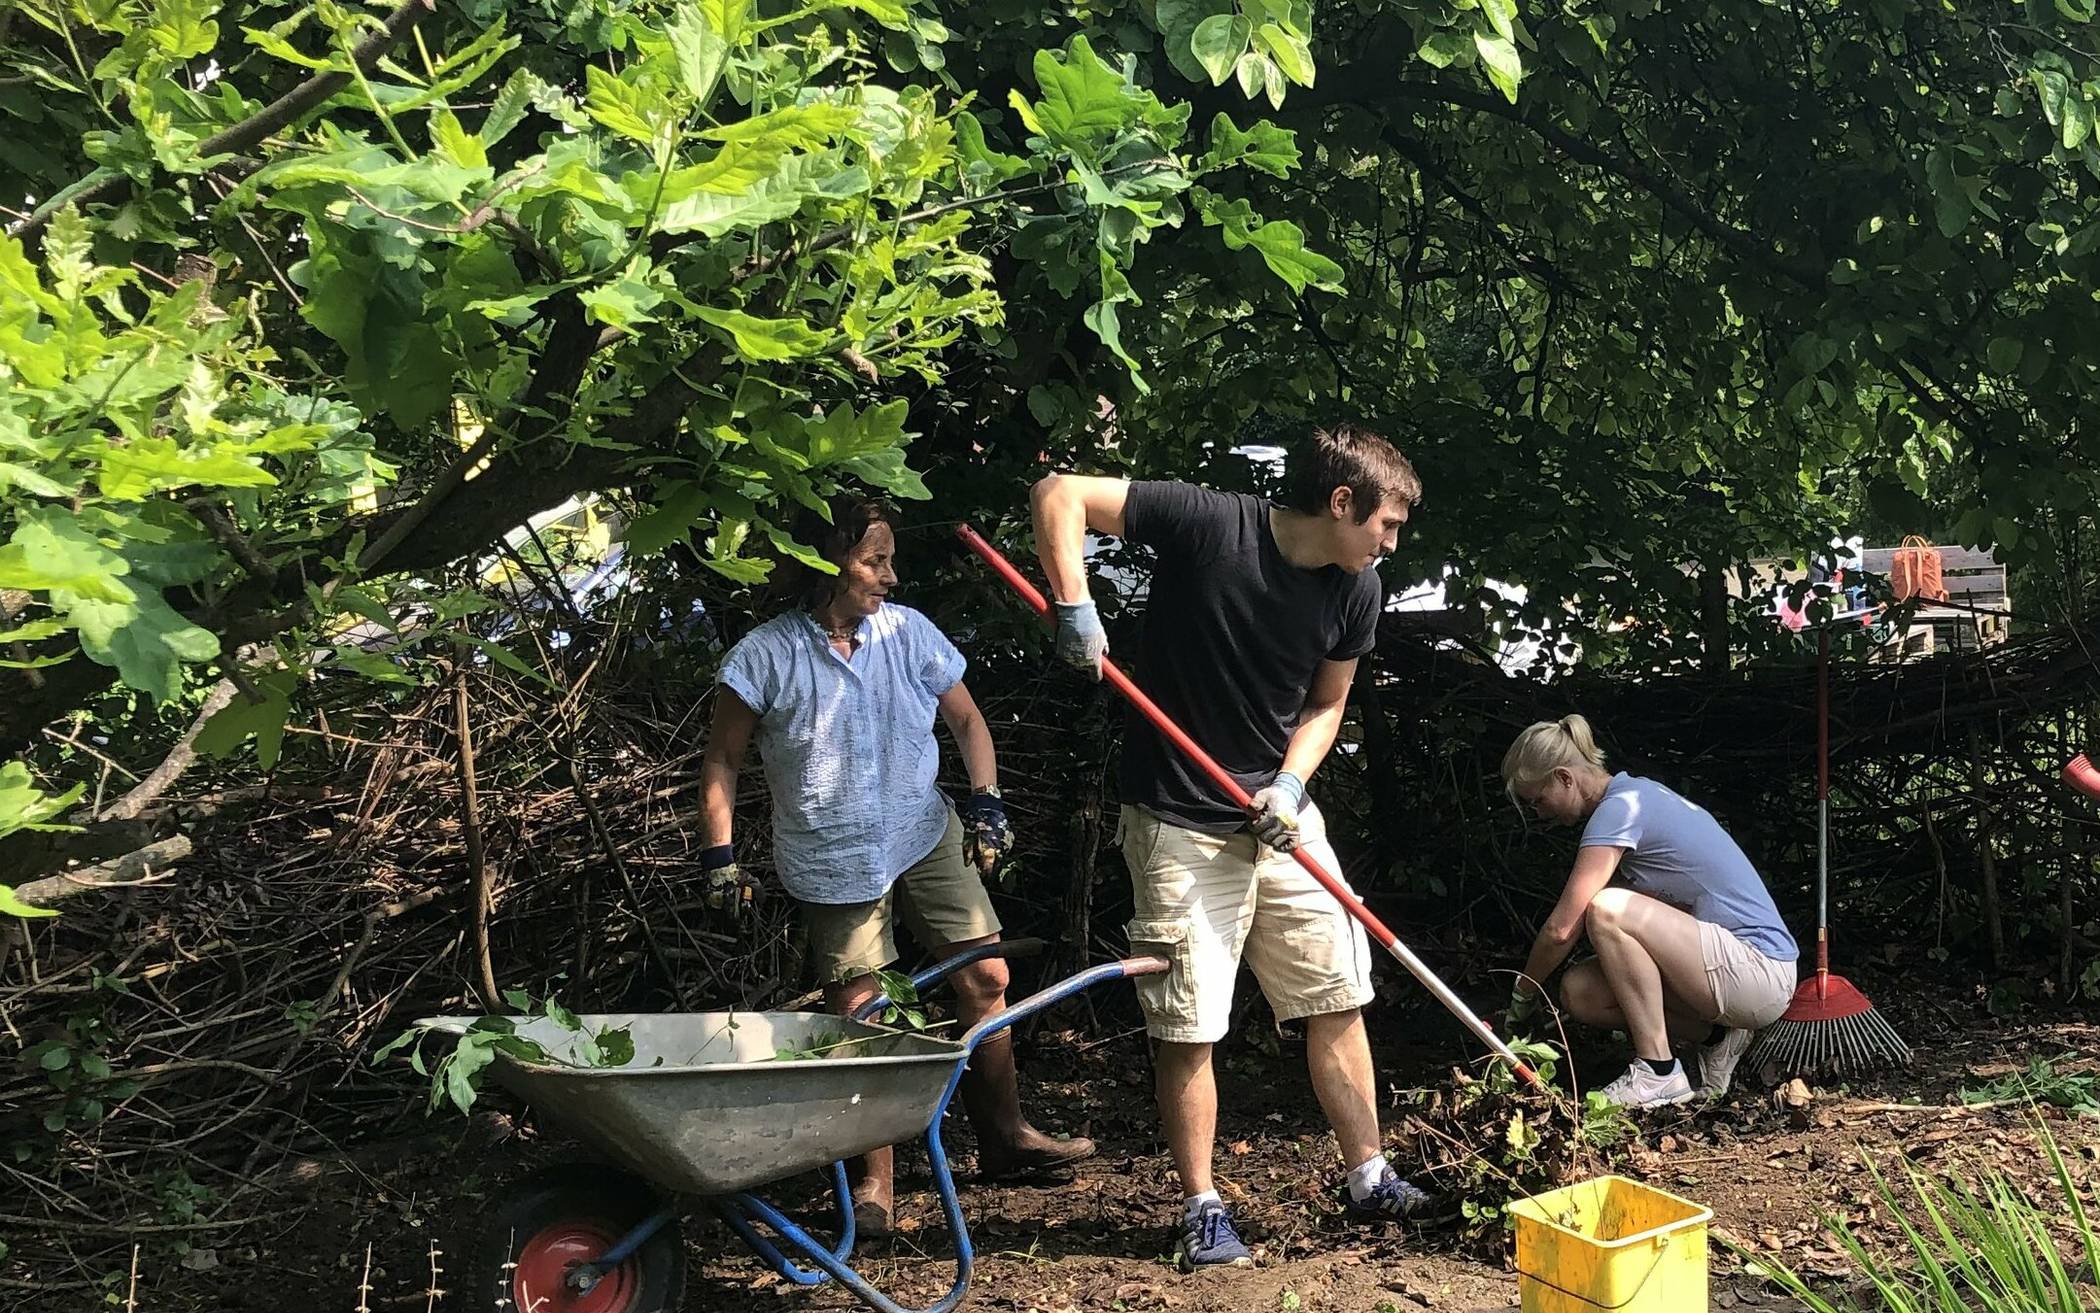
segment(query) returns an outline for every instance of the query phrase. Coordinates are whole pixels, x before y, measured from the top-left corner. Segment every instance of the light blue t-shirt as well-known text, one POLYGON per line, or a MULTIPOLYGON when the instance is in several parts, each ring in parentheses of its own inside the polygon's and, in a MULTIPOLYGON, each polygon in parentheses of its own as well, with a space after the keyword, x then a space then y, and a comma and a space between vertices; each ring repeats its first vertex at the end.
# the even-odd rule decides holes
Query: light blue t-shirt
POLYGON ((936 786, 938 751, 933 731, 938 699, 961 679, 967 662, 931 621, 912 608, 886 602, 860 625, 860 643, 849 660, 834 649, 811 617, 799 610, 779 616, 753 629, 729 651, 718 680, 758 714, 757 741, 771 791, 775 871, 790 894, 804 901, 828 905, 880 899, 898 876, 932 851, 946 832, 948 805, 936 786))
POLYGON ((1800 953, 1753 864, 1709 812, 1654 781, 1622 772, 1613 776, 1603 797, 1585 825, 1580 845, 1626 848, 1616 874, 1633 890, 1690 910, 1695 919, 1721 926, 1775 961, 1797 961, 1800 953))

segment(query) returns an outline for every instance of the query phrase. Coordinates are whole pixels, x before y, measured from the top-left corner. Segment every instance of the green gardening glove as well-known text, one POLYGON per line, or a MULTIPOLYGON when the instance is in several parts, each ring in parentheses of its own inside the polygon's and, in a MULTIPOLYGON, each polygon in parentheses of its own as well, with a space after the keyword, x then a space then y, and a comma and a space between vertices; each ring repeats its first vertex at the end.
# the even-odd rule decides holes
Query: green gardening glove
POLYGON ((1533 1019, 1539 1011, 1544 998, 1542 992, 1525 990, 1521 984, 1513 988, 1504 1018, 1506 1028, 1513 1033, 1533 1019))

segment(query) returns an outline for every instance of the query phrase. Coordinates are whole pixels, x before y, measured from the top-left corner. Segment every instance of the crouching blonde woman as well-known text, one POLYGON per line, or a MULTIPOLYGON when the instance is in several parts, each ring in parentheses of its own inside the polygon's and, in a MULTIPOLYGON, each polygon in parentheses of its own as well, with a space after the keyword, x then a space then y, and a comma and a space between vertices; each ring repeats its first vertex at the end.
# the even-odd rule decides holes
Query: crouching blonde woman
POLYGON ((1798 950, 1758 872, 1710 813, 1653 780, 1609 771, 1585 718, 1574 715, 1523 730, 1506 754, 1501 769, 1510 798, 1552 824, 1583 827, 1576 860, 1556 907, 1539 933, 1512 995, 1507 1022, 1515 1026, 1537 1008, 1539 986, 1559 968, 1586 933, 1595 956, 1570 968, 1561 986, 1562 1008, 1583 1024, 1626 1032, 1636 1060, 1601 1093, 1623 1107, 1651 1107, 1685 1102, 1695 1093, 1672 1045, 1700 1042, 1701 1094, 1720 1097, 1755 1032, 1781 1017, 1796 986, 1798 950))

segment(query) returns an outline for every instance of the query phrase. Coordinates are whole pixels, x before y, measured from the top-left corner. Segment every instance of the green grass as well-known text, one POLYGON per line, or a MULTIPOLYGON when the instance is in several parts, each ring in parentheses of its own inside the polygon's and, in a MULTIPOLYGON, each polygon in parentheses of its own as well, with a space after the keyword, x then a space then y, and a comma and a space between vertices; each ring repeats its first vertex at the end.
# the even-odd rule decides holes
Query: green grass
POLYGON ((1865 1281, 1852 1283, 1861 1293, 1828 1297, 1769 1256, 1743 1254, 1751 1267, 1816 1313, 2087 1313, 2100 1305, 2094 1274, 2100 1271, 2100 1237, 2058 1143, 2038 1117, 2034 1127, 2054 1171, 2053 1189, 2037 1201, 2004 1170, 1979 1164, 1972 1182, 1931 1174, 1903 1159, 1901 1176, 1895 1178, 1869 1163, 1880 1204, 1902 1232, 1904 1243, 1889 1254, 1873 1254, 1844 1219, 1823 1218, 1865 1281), (2079 1258, 2067 1264, 2051 1225, 2070 1232, 2079 1258))

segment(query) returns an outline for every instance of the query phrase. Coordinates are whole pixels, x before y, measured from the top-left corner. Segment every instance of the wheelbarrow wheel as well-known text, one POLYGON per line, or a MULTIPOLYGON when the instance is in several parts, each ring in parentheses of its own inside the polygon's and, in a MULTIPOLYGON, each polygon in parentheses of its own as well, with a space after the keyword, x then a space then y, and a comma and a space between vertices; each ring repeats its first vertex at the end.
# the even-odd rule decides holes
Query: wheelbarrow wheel
POLYGON ((610 1250, 624 1235, 663 1206, 659 1192, 634 1175, 603 1166, 576 1164, 544 1170, 523 1182, 485 1229, 476 1253, 470 1308, 490 1308, 499 1313, 675 1313, 683 1295, 686 1259, 677 1218, 666 1222, 631 1255, 585 1290, 575 1289, 568 1277, 574 1268, 610 1250))

